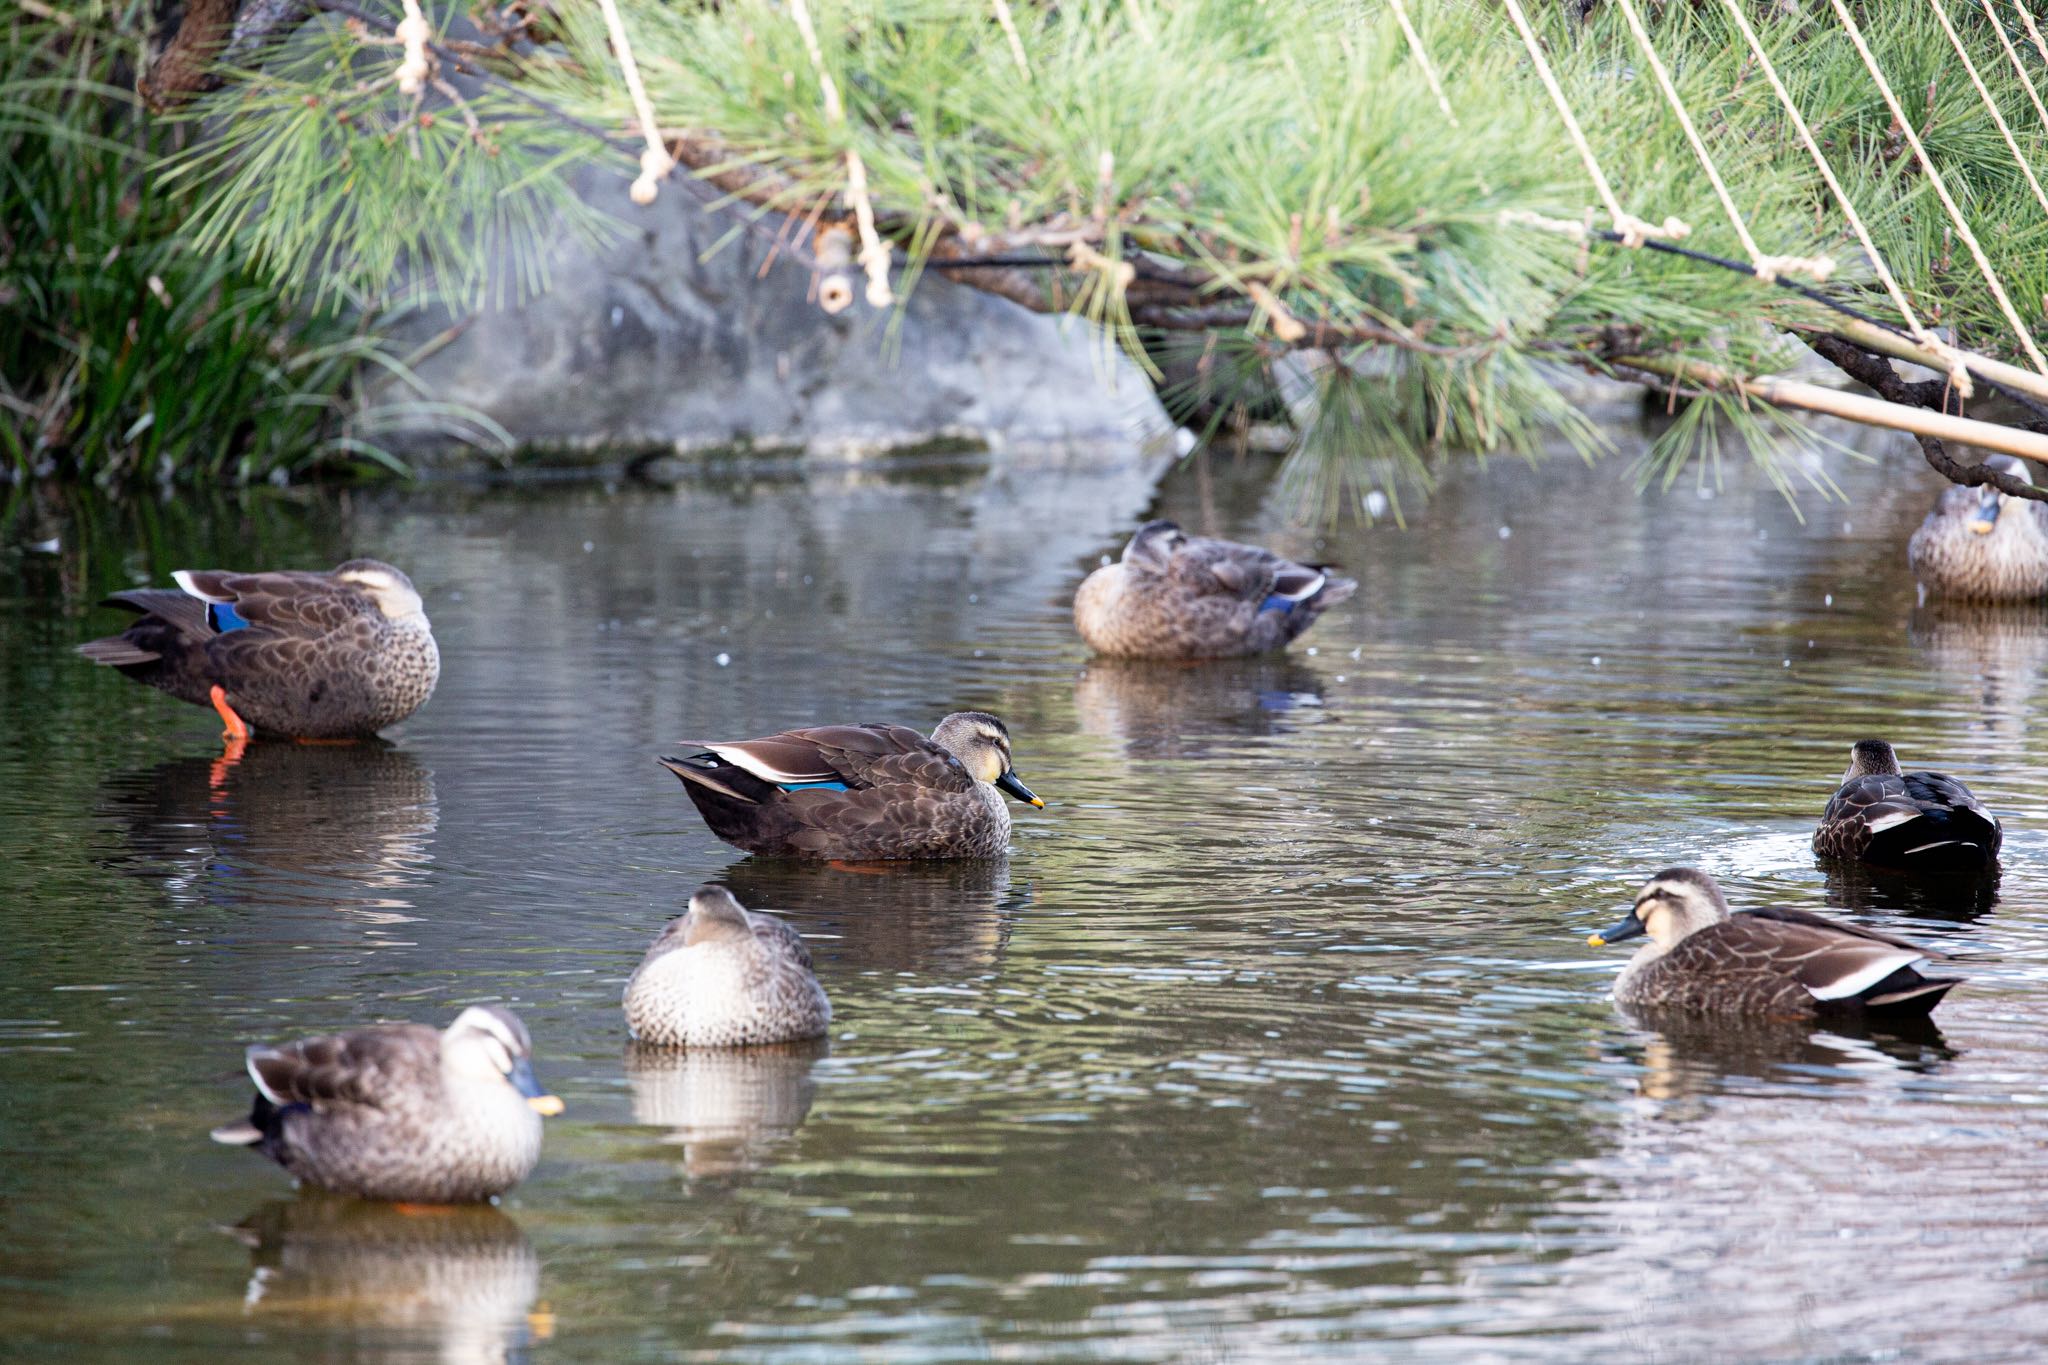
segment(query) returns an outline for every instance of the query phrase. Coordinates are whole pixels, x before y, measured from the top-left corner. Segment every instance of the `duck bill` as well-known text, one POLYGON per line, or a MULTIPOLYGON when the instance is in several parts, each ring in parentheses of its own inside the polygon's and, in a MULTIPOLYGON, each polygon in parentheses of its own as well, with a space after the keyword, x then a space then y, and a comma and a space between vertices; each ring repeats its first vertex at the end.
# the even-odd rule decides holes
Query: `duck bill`
POLYGON ((1590 946, 1599 947, 1637 937, 1646 933, 1646 928, 1633 908, 1626 917, 1608 928, 1590 936, 1587 941, 1590 946))
POLYGON ((1981 498, 1976 513, 1968 523, 1971 533, 1979 535, 1987 535, 1993 532, 2000 513, 2001 495, 1995 490, 1986 490, 1986 496, 1981 498))
POLYGON ((1045 803, 1039 798, 1012 773, 1006 771, 996 780, 995 785, 1013 798, 1037 808, 1043 808, 1045 803))
POLYGON ((545 1117, 553 1117, 562 1113, 565 1106, 559 1098, 542 1090, 527 1059, 521 1057, 514 1064, 508 1078, 515 1088, 526 1100, 530 1108, 545 1117))

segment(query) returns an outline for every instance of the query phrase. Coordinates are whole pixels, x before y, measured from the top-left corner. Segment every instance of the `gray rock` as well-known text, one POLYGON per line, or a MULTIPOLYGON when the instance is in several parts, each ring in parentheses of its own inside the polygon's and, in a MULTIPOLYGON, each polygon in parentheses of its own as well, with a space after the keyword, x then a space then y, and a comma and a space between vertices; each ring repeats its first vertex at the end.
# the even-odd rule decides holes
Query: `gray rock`
MULTIPOLYGON (((761 275, 769 244, 742 232, 704 259, 704 253, 737 226, 733 213, 705 211, 684 185, 672 183, 644 210, 627 201, 623 177, 591 175, 584 192, 628 226, 623 239, 596 249, 572 242, 555 250, 548 291, 526 303, 486 309, 457 338, 417 367, 433 398, 473 406, 506 428, 521 446, 544 453, 769 451, 855 458, 910 448, 1075 453, 1155 439, 1171 427, 1145 376, 1086 323, 1035 315, 1002 299, 929 275, 918 281, 900 318, 859 301, 834 318, 815 305, 810 271, 783 258, 761 275)), ((414 459, 445 442, 422 433, 398 445, 414 459)), ((419 336, 438 331, 446 319, 420 319, 419 336)))

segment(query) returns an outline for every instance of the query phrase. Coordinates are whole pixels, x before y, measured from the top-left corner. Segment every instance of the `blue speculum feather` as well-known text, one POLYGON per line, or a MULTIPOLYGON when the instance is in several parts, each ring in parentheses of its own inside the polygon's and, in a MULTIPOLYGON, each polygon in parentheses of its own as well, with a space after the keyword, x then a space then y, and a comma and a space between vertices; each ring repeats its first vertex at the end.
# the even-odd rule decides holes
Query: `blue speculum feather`
POLYGON ((803 790, 828 790, 845 791, 849 789, 843 781, 822 781, 820 782, 792 783, 777 784, 784 790, 792 792, 803 790))
POLYGON ((249 622, 237 613, 232 605, 224 603, 210 603, 208 607, 209 621, 217 632, 224 633, 249 627, 249 622))
POLYGON ((1261 612, 1271 610, 1291 610, 1295 604, 1294 599, 1278 594, 1271 594, 1265 600, 1260 608, 1261 612))

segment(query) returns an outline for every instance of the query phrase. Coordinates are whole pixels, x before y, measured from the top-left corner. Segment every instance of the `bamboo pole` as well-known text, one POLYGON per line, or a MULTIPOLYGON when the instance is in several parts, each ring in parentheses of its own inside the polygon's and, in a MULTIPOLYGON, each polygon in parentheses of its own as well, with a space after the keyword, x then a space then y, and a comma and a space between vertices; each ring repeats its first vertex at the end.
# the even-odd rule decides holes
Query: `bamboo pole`
MULTIPOLYGON (((1887 329, 1857 320, 1844 318, 1832 320, 1824 324, 1796 324, 1795 330, 1836 334, 1866 349, 1944 373, 1950 371, 1950 361, 1887 329)), ((2043 401, 2048 401, 2048 378, 2029 370, 1970 352, 1951 351, 1951 355, 1960 355, 1970 372, 1990 382, 2043 401)))
POLYGON ((1738 392, 1775 405, 1836 416, 1865 425, 1883 427, 1966 444, 2048 464, 2048 436, 1890 402, 1809 383, 1770 376, 1745 378, 1713 366, 1666 356, 1624 356, 1613 363, 1632 369, 1662 375, 1683 383, 1738 392))

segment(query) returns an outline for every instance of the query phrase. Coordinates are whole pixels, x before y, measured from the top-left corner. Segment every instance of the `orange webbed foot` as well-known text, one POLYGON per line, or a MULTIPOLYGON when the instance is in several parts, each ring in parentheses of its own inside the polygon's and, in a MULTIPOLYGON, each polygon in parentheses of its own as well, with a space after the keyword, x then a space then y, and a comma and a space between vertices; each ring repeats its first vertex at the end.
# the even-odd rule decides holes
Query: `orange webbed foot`
POLYGON ((209 696, 212 704, 226 726, 222 738, 230 744, 245 743, 250 737, 251 732, 248 726, 227 701, 225 690, 219 685, 213 685, 210 689, 209 696))

